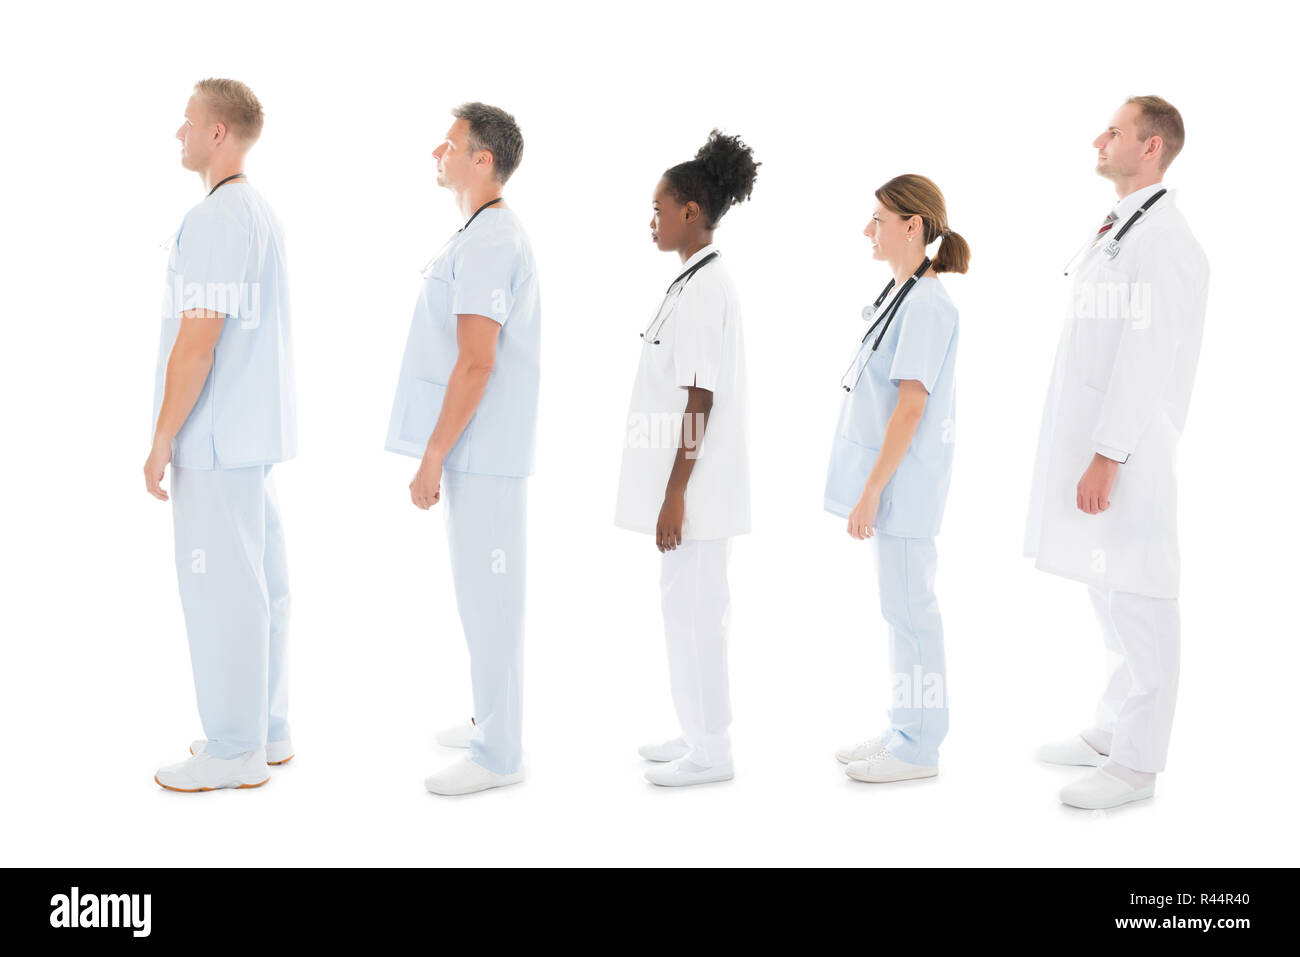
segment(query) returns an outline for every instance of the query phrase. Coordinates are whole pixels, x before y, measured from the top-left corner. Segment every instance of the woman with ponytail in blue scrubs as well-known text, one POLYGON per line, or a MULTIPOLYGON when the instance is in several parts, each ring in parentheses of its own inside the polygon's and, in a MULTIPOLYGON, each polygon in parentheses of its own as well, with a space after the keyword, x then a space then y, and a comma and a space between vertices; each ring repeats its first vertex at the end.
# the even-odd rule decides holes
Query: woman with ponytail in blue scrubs
POLYGON ((934 587, 937 558, 934 540, 940 527, 952 466, 955 419, 955 371, 959 315, 937 275, 966 272, 969 259, 968 243, 948 227, 945 201, 938 187, 926 177, 909 173, 892 179, 876 191, 877 205, 864 233, 872 243, 873 259, 888 262, 894 278, 864 315, 870 324, 840 385, 846 390, 829 466, 824 505, 826 510, 847 520, 847 531, 853 538, 875 540, 881 609, 891 634, 891 724, 879 735, 835 753, 851 779, 876 784, 937 775, 938 749, 948 727, 942 624, 934 587), (932 261, 925 250, 937 240, 939 244, 932 261))

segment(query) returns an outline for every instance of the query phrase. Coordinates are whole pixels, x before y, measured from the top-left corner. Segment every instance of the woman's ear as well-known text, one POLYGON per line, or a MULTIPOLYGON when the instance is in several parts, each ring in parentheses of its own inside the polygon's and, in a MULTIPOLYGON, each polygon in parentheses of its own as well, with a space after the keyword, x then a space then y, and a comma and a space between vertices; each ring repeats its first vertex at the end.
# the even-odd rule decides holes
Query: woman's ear
POLYGON ((684 222, 689 224, 697 221, 700 216, 700 208, 698 203, 692 200, 688 202, 683 206, 684 216, 684 222))

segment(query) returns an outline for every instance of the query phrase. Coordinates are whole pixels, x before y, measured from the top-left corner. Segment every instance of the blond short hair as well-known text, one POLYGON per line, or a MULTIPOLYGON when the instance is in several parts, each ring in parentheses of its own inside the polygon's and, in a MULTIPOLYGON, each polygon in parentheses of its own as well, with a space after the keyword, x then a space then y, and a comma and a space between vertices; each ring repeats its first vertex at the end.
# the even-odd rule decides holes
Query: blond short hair
POLYGON ((262 131, 264 116, 260 102, 249 87, 243 83, 232 79, 208 78, 195 83, 194 90, 215 114, 216 119, 223 123, 241 139, 250 144, 257 140, 262 131))
POLYGON ((1144 141, 1154 135, 1160 136, 1163 142, 1160 169, 1166 170, 1183 147, 1185 138, 1184 124, 1179 111, 1171 104, 1162 98, 1153 95, 1129 96, 1125 103, 1138 105, 1140 109, 1138 121, 1138 135, 1144 141))

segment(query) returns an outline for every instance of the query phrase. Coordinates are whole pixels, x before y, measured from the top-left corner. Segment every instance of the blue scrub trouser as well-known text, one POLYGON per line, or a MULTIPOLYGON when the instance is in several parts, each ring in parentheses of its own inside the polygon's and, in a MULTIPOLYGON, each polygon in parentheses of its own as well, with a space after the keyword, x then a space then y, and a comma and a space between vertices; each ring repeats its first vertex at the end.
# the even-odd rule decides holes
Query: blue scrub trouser
POLYGON ((470 760, 497 774, 511 774, 522 767, 523 646, 526 560, 526 479, 444 470, 442 485, 446 498, 445 516, 457 605, 469 651, 474 709, 475 731, 470 743, 470 760))
POLYGON ((938 765, 938 748, 948 729, 947 695, 941 617, 934 589, 937 555, 933 538, 904 538, 876 532, 875 539, 881 610, 890 630, 891 692, 890 718, 892 734, 887 747, 897 758, 918 765, 938 765))
POLYGON ((263 747, 270 741, 289 741, 287 714, 287 640, 290 599, 284 533, 269 464, 245 468, 202 470, 172 467, 171 485, 176 561, 180 594, 188 636, 199 713, 209 753, 216 758, 232 758, 263 747))

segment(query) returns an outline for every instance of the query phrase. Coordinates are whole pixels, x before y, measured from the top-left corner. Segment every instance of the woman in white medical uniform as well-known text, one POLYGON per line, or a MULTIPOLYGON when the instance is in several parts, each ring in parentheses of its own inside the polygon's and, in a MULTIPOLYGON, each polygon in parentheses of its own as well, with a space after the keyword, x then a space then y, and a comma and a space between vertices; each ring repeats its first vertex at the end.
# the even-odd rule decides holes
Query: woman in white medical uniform
POLYGON ((694 785, 729 780, 733 775, 729 736, 730 712, 726 649, 729 603, 727 568, 731 537, 750 531, 745 369, 740 310, 736 293, 712 234, 729 207, 750 197, 759 165, 741 139, 714 131, 694 159, 667 169, 654 190, 651 238, 660 251, 675 253, 681 260, 667 294, 642 334, 641 357, 629 407, 615 521, 618 526, 653 536, 661 557, 660 583, 672 696, 681 728, 680 737, 640 748, 640 755, 657 765, 646 772, 647 780, 661 786, 694 785))
POLYGON ((847 532, 856 539, 874 539, 881 607, 891 637, 891 725, 878 736, 835 752, 851 779, 875 784, 937 775, 938 750, 948 724, 941 617, 934 593, 936 554, 934 539, 940 527, 953 460, 958 313, 937 274, 967 271, 970 252, 966 241, 948 227, 945 201, 938 187, 926 177, 905 173, 876 190, 877 205, 864 233, 872 242, 873 259, 887 262, 894 277, 864 314, 868 328, 841 383, 846 392, 833 446, 824 499, 824 509, 847 520, 847 532), (932 261, 926 247, 939 242, 932 261))

